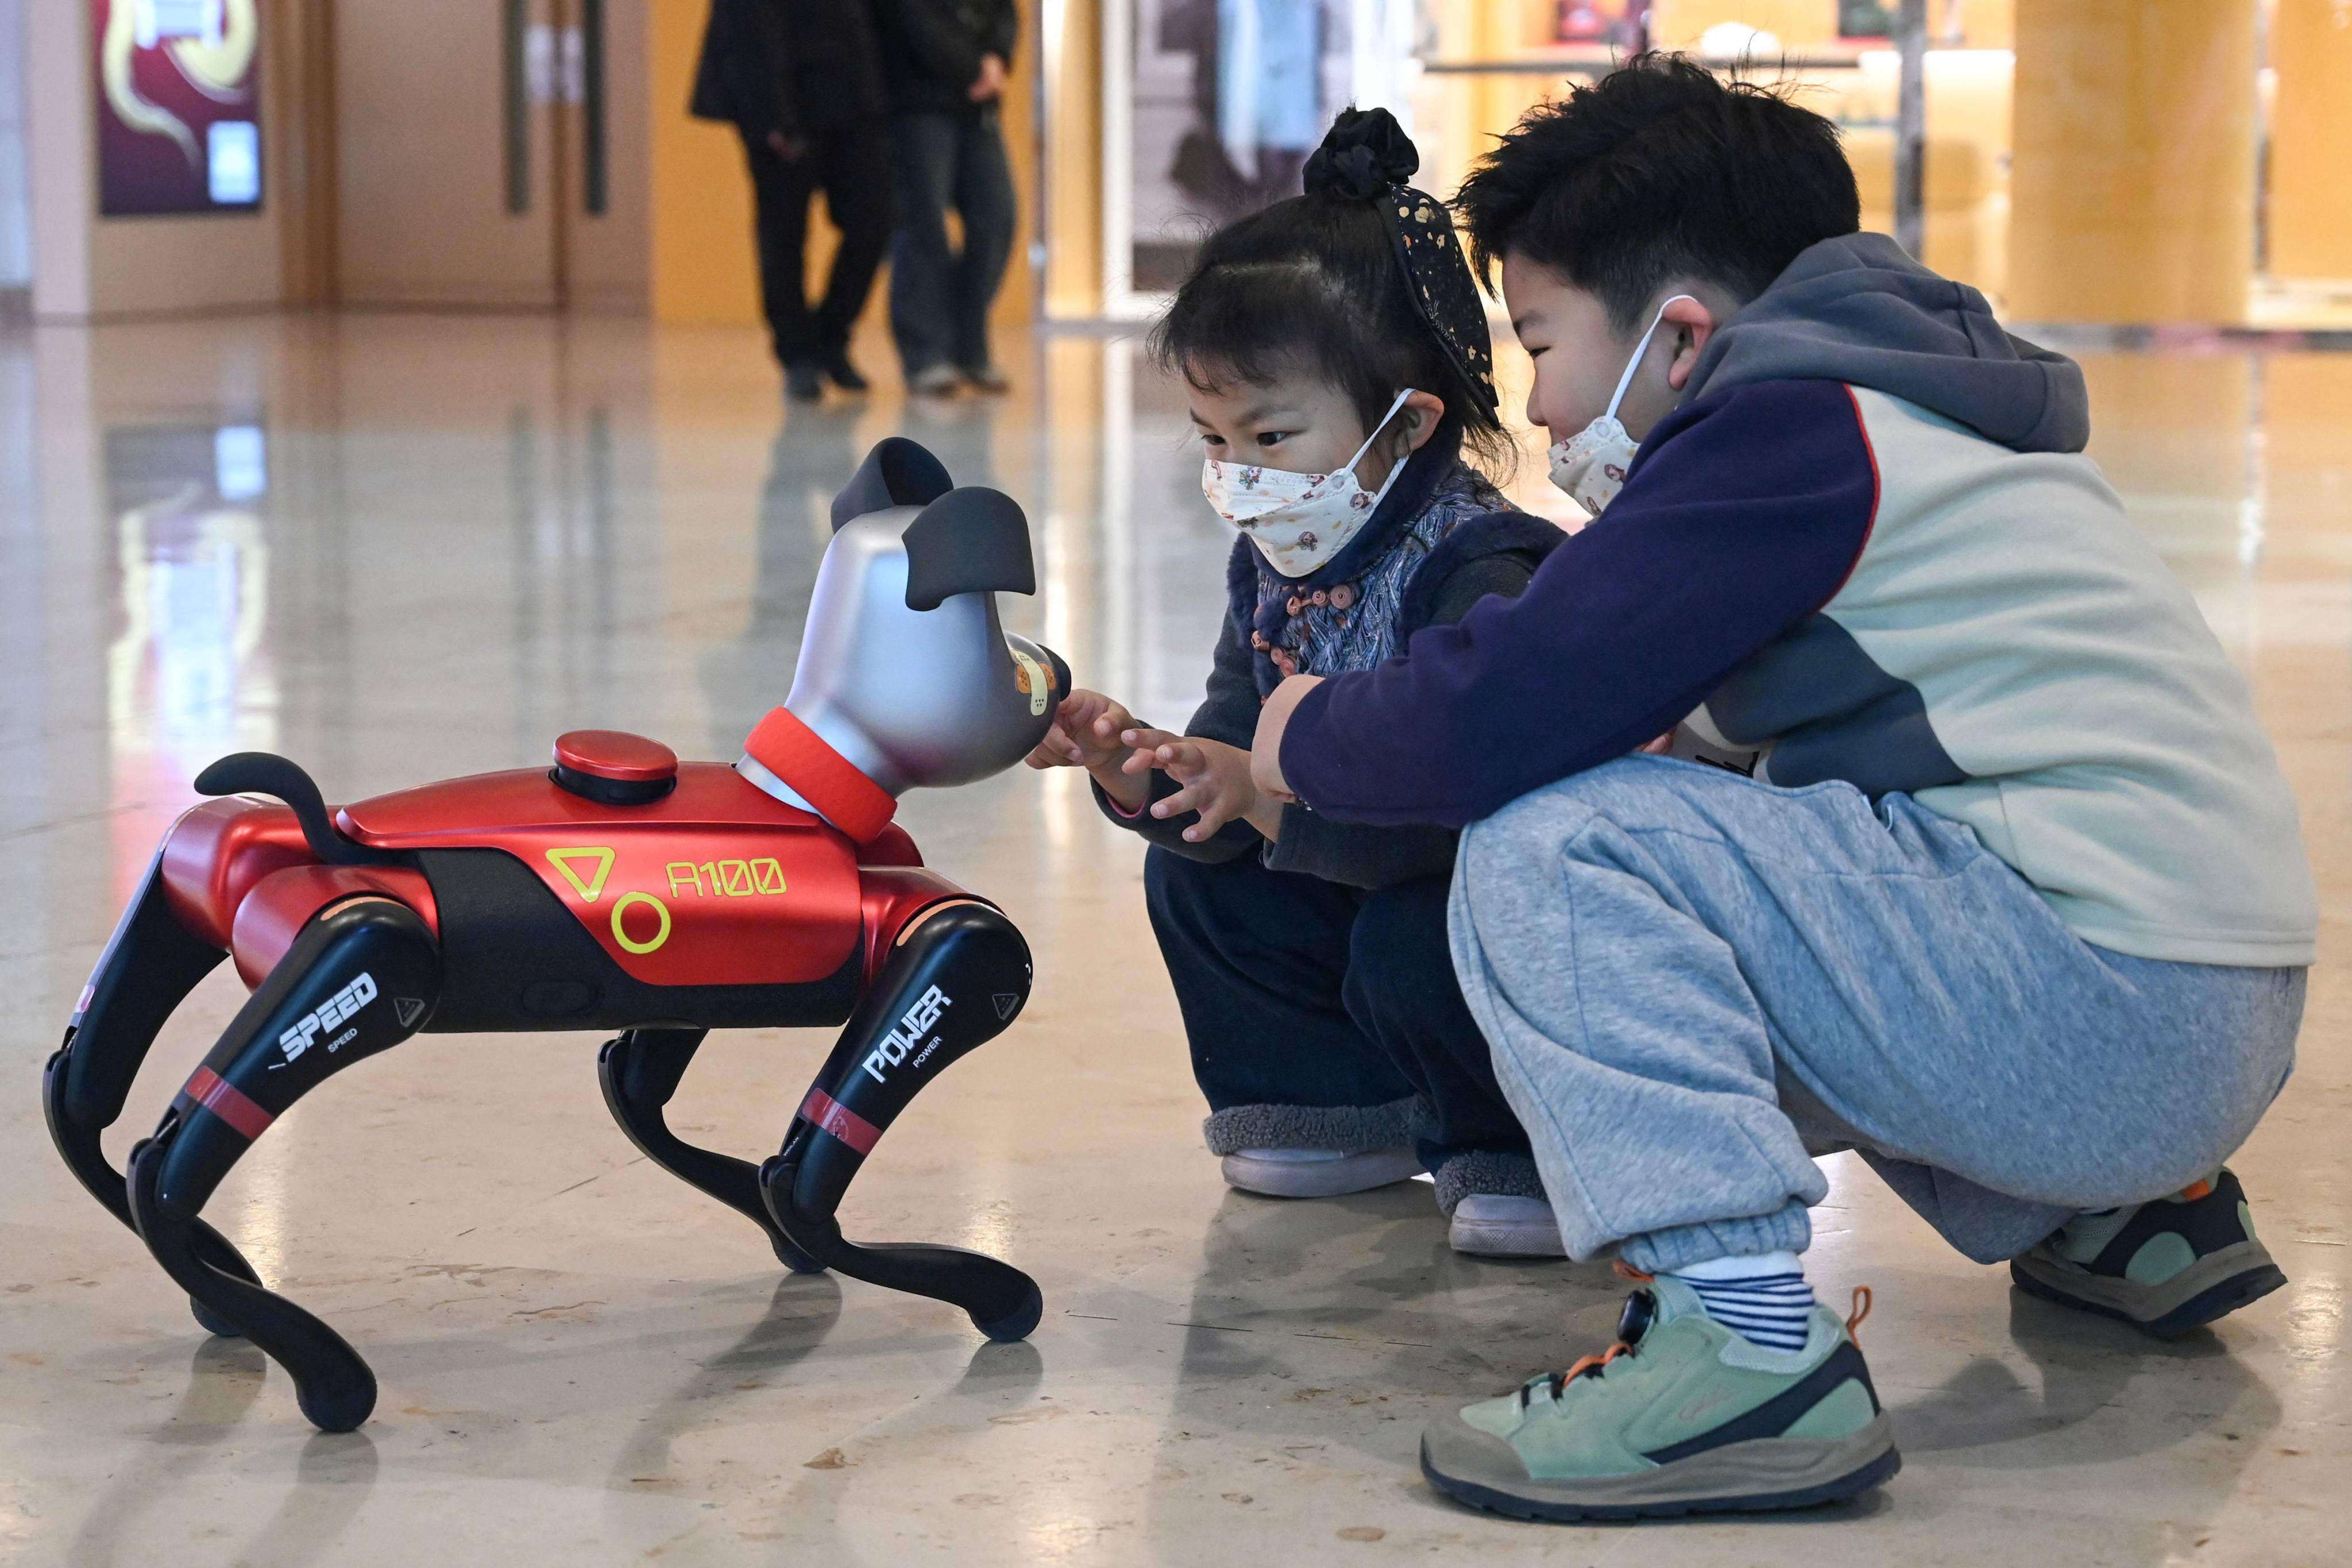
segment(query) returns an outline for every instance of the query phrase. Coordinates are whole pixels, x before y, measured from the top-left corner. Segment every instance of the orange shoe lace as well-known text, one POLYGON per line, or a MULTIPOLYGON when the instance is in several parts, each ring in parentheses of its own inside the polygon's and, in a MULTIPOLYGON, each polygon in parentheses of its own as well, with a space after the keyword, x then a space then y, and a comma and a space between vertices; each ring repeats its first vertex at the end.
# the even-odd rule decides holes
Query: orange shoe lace
POLYGON ((1613 1342, 1602 1352, 1587 1354, 1580 1358, 1565 1372, 1552 1374, 1555 1394, 1569 1383, 1589 1373, 1596 1373, 1622 1354, 1630 1353, 1634 1347, 1621 1340, 1613 1342))
POLYGON ((1848 1336, 1858 1344, 1857 1331, 1860 1325, 1870 1314, 1874 1300, 1871 1288, 1866 1285, 1856 1285, 1853 1289, 1850 1300, 1850 1311, 1844 1324, 1848 1336))
MULTIPOLYGON (((1548 1375, 1551 1394, 1556 1399, 1569 1384, 1586 1374, 1597 1374, 1621 1355, 1633 1353, 1635 1346, 1621 1338, 1602 1352, 1580 1357, 1563 1372, 1548 1375)), ((1849 1337, 1858 1345, 1858 1328, 1870 1315, 1874 1302, 1872 1288, 1866 1285, 1855 1285, 1851 1293, 1849 1313, 1843 1322, 1849 1337)), ((1647 1284, 1654 1278, 1619 1259, 1612 1266, 1619 1277, 1631 1282, 1647 1284)), ((1526 1404, 1527 1393, 1522 1390, 1522 1404, 1526 1404)))
MULTIPOLYGON (((1596 1373, 1622 1354, 1631 1354, 1635 1348, 1632 1343, 1621 1339, 1612 1343, 1605 1351, 1582 1356, 1563 1372, 1549 1374, 1548 1380, 1555 1399, 1568 1384, 1588 1373, 1596 1373)), ((1654 1277, 1619 1259, 1612 1262, 1613 1271, 1622 1279, 1633 1283, 1648 1284, 1654 1277)))

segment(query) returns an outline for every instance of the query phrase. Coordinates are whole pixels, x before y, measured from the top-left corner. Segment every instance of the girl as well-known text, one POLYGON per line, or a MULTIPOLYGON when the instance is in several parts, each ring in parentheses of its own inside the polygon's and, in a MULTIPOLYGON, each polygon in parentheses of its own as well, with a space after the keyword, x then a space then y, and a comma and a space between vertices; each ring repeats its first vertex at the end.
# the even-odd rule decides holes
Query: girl
POLYGON ((1286 675, 1365 669, 1384 661, 1421 627, 1456 621, 1486 594, 1517 595, 1560 533, 1509 504, 1461 454, 1503 458, 1486 316, 1442 204, 1405 184, 1418 154, 1391 115, 1378 110, 1342 112, 1305 171, 1305 194, 1231 224, 1209 240, 1151 338, 1154 358, 1189 387, 1209 503, 1239 531, 1226 573, 1229 605, 1204 701, 1181 736, 1149 727, 1101 693, 1073 692, 1031 765, 1086 767, 1105 813, 1147 837, 1146 900, 1186 1025, 1196 1079, 1213 1110, 1203 1131, 1232 1186, 1280 1196, 1331 1196, 1398 1182, 1426 1165, 1458 1250, 1558 1257, 1559 1239, 1520 1129, 1504 1100, 1450 964, 1445 910, 1454 835, 1443 827, 1342 827, 1258 795, 1249 783, 1249 750, 1261 701, 1286 675))

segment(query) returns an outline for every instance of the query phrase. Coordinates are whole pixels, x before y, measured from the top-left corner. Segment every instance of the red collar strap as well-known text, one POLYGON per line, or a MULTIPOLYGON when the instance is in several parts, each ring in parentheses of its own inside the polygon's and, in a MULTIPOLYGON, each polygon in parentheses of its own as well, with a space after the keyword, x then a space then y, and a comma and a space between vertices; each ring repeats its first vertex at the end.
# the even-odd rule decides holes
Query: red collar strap
POLYGON ((773 708, 754 728, 745 743, 745 752, 814 806, 830 823, 862 846, 875 840, 891 824, 897 799, 866 775, 785 707, 773 708))

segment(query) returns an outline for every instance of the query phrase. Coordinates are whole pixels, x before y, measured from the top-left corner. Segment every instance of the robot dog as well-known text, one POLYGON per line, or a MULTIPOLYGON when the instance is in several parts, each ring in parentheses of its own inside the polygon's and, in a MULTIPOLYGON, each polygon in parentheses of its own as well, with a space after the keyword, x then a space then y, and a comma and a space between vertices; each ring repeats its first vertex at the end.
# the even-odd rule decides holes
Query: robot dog
POLYGON ((377 1386, 366 1363, 327 1324, 266 1287, 237 1249, 198 1215, 238 1158, 304 1093, 349 1065, 423 1032, 618 1028, 598 1061, 605 1101, 625 1132, 653 1162, 757 1223, 788 1268, 840 1273, 957 1305, 992 1340, 1024 1339, 1043 1312, 1036 1284, 1003 1261, 955 1247, 850 1243, 834 1217, 846 1187, 897 1114, 950 1064, 1005 1029, 1025 1004, 1033 974, 1026 942, 1000 910, 928 868, 893 815, 901 790, 970 782, 1013 765, 1041 739, 1071 678, 1058 656, 1002 630, 994 593, 1035 591, 1026 524, 1014 502, 987 489, 954 489, 936 458, 896 437, 877 447, 837 500, 792 691, 752 731, 737 763, 681 763, 659 742, 614 731, 575 731, 556 741, 553 766, 461 778, 359 802, 331 814, 311 779, 287 759, 251 752, 220 759, 194 781, 211 797, 175 822, 101 958, 45 1076, 45 1108, 55 1145, 89 1191, 141 1237, 210 1331, 247 1336, 289 1373, 308 1419, 330 1432, 353 1429, 372 1412, 377 1386), (774 1156, 759 1166, 681 1142, 662 1113, 710 1028, 845 1025, 774 1156), (253 994, 120 1174, 100 1148, 166 1016, 226 955, 253 994))

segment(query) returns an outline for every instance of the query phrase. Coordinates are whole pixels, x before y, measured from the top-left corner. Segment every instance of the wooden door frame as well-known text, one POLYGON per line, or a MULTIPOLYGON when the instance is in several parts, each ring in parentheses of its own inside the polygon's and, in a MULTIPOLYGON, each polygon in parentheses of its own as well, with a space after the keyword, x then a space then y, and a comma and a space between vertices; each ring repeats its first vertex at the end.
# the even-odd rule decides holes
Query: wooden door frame
POLYGON ((263 6, 265 81, 263 85, 274 151, 275 186, 268 195, 280 235, 282 298, 289 309, 327 309, 340 303, 339 194, 332 0, 267 0, 263 6))

